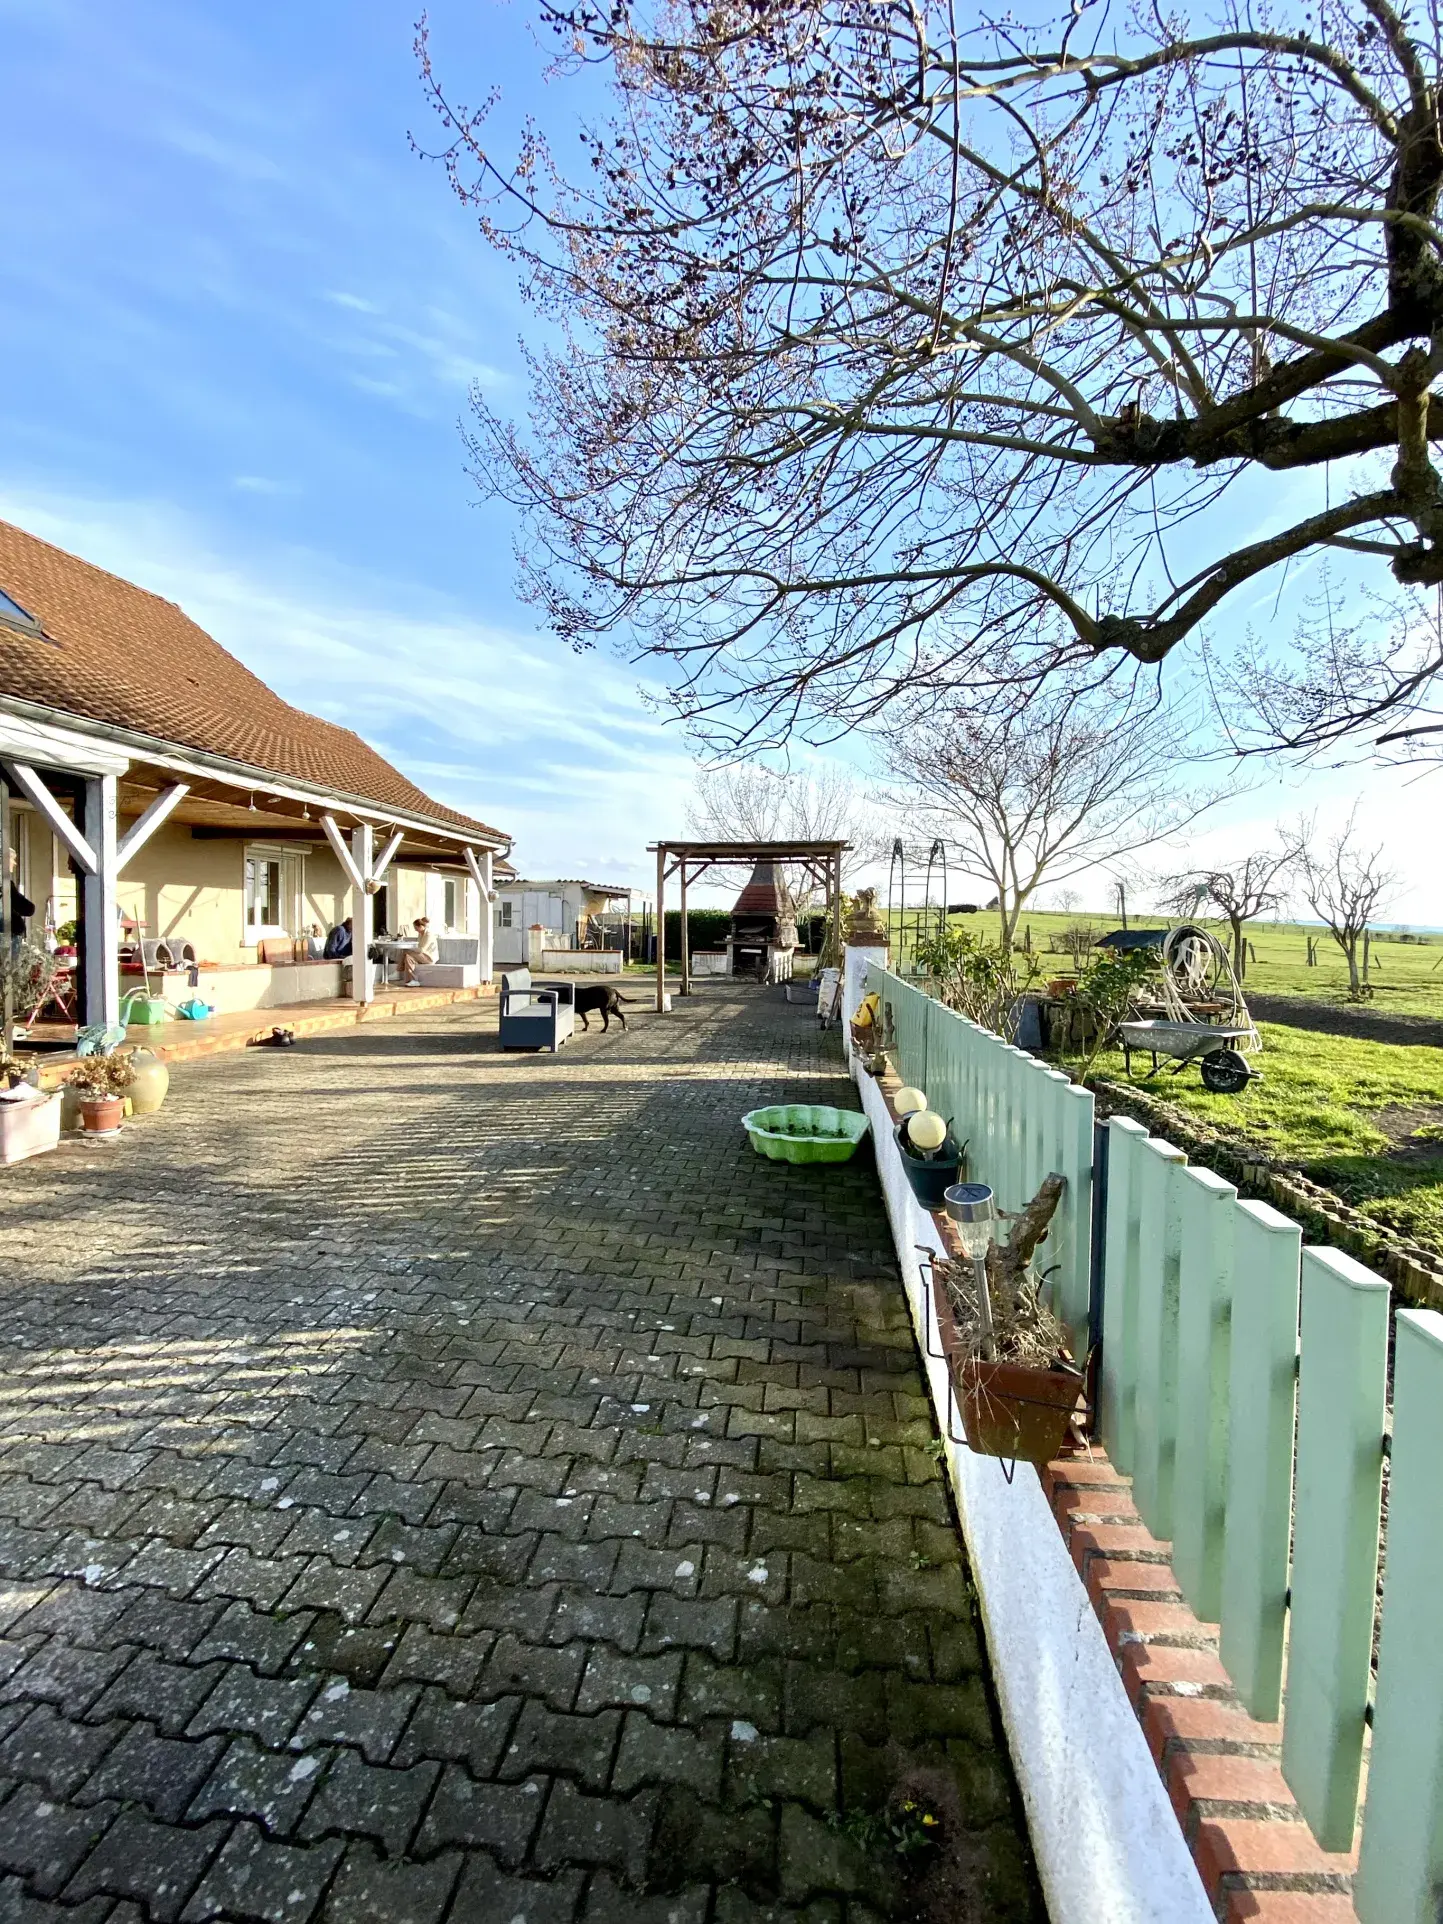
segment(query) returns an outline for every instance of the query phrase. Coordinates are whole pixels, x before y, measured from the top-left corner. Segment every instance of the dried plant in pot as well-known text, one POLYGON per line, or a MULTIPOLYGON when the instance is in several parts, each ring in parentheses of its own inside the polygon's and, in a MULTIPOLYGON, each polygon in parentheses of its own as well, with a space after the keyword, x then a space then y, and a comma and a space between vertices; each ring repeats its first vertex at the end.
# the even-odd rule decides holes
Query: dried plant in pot
POLYGON ((1050 1175, 1026 1209, 1010 1219, 1005 1242, 992 1238, 996 1216, 990 1191, 983 1184, 959 1184, 947 1193, 947 1213, 964 1244, 964 1257, 932 1259, 937 1320, 969 1447, 981 1454, 1042 1464, 1057 1456, 1082 1397, 1083 1377, 1068 1351, 1064 1328, 1042 1299, 1041 1282, 1031 1274, 1031 1262, 1061 1199, 1065 1178, 1050 1175))
POLYGON ((83 1130, 91 1134, 112 1134, 120 1128, 124 1114, 125 1094, 136 1078, 131 1051, 84 1056, 66 1076, 67 1087, 78 1096, 83 1130))

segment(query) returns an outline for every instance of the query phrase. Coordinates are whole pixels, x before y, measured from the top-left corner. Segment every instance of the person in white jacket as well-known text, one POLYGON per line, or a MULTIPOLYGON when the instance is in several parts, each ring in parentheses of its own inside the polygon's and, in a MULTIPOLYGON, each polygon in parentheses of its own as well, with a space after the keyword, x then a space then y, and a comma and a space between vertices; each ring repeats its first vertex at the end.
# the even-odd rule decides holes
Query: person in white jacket
POLYGON ((401 981, 403 985, 411 985, 415 983, 419 969, 425 965, 435 963, 438 958, 438 941, 432 930, 428 918, 422 917, 415 922, 416 939, 414 946, 402 951, 400 959, 401 981))

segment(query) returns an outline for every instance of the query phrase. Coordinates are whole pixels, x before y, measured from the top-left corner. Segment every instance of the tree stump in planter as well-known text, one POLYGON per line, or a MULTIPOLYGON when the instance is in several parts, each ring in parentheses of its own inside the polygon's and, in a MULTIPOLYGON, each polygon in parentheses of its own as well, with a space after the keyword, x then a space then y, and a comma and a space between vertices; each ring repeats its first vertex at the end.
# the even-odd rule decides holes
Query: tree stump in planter
POLYGON ((1083 1392, 1083 1376, 1062 1350, 1060 1331, 1040 1300, 1039 1286, 1028 1274, 1028 1267, 1062 1196, 1064 1178, 1051 1174, 1026 1209, 1012 1220, 1006 1243, 991 1247, 986 1262, 987 1283, 1000 1357, 982 1357, 972 1332, 959 1329, 954 1299, 971 1299, 975 1286, 957 1260, 933 1258, 934 1294, 939 1331, 969 1447, 980 1454, 1041 1464, 1058 1456, 1083 1392))

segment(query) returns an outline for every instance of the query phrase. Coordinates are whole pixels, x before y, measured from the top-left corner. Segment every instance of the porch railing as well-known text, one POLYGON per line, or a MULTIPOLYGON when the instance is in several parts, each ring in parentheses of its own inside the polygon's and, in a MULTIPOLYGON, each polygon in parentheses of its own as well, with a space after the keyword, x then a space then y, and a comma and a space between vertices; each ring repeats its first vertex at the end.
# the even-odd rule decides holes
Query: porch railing
POLYGON ((869 977, 890 1008, 898 1070, 971 1142, 968 1172, 991 1184, 1004 1208, 1019 1209, 1052 1169, 1068 1179, 1058 1230, 1041 1246, 1056 1306, 1082 1355, 1089 1321, 1101 1330, 1097 1428, 1116 1466, 1133 1477, 1134 1501, 1152 1536, 1172 1542, 1175 1577, 1197 1617, 1220 1625, 1220 1656, 1250 1714, 1282 1724, 1282 1771, 1320 1847, 1347 1853, 1356 1840, 1365 1763, 1367 1784, 1354 1903, 1361 1924, 1435 1924, 1443 1880, 1443 1315, 1399 1309, 1392 1401, 1388 1400, 1389 1286, 1343 1252, 1303 1246, 1299 1227, 1123 1117, 1097 1132, 1107 1183, 1095 1185, 1092 1098, 1085 1090, 875 966, 869 977), (1387 1481, 1386 1574, 1377 1608, 1387 1481))

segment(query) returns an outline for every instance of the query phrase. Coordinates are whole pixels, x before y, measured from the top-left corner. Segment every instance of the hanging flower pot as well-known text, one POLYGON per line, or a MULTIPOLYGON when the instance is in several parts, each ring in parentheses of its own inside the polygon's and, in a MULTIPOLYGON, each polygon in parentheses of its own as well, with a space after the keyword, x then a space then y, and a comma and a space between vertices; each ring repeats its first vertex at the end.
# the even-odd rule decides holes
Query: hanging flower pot
POLYGON ((949 1127, 941 1144, 934 1150, 923 1152, 913 1146, 908 1135, 909 1116, 904 1116, 894 1125, 894 1138, 897 1144, 904 1174, 915 1198, 925 1209, 940 1210, 944 1205, 946 1189, 960 1181, 967 1144, 958 1144, 949 1127))
POLYGON ((969 1447, 980 1454, 1044 1464, 1058 1457, 1083 1384, 1080 1372, 1073 1369, 967 1358, 956 1361, 954 1373, 961 1416, 969 1447))
MULTIPOLYGON (((1041 1301, 1037 1283, 1027 1274, 1027 1266, 1061 1197, 1062 1177, 1052 1176, 1013 1224, 1005 1245, 988 1247, 988 1228, 962 1186, 953 1192, 963 1212, 971 1202, 971 1219, 958 1223, 965 1247, 972 1242, 972 1262, 940 1259, 933 1264, 935 1312, 968 1447, 979 1454, 1043 1464, 1058 1456, 1081 1400, 1084 1378, 1062 1348, 1063 1330, 1041 1301)), ((991 1208, 990 1192, 981 1185, 967 1185, 991 1208)), ((959 1213, 948 1198, 949 1217, 959 1213)))

